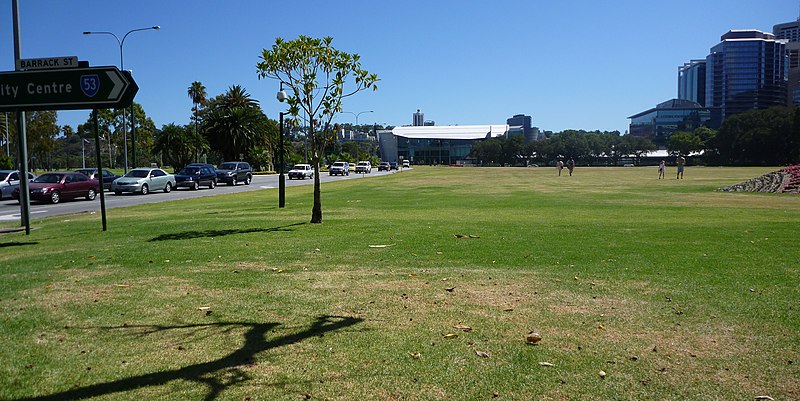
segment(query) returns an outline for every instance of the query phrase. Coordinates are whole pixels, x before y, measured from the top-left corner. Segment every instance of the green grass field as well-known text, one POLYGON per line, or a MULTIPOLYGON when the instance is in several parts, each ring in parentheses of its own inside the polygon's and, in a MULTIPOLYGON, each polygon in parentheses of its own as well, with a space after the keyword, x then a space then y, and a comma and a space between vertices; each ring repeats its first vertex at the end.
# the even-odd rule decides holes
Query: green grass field
POLYGON ((32 235, 4 234, 0 238, 0 400, 53 400, 87 398, 102 400, 295 400, 299 399, 396 400, 752 400, 764 395, 779 400, 800 400, 800 197, 794 195, 723 193, 714 191, 775 169, 687 167, 686 179, 657 180, 656 168, 577 168, 574 177, 557 177, 551 168, 469 168, 422 167, 388 176, 323 184, 324 225, 311 225, 312 186, 287 188, 287 209, 278 210, 276 189, 108 211, 108 232, 101 232, 99 215, 70 215, 34 221, 32 235), (543 337, 537 345, 525 344, 530 330, 543 337))

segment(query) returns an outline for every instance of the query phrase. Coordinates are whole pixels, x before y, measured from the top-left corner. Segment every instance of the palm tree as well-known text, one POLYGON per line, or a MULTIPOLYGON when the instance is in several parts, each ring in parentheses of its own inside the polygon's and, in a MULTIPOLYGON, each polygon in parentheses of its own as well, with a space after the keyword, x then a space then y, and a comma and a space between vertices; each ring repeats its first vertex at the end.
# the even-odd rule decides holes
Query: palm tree
POLYGON ((238 159, 240 155, 247 155, 255 146, 267 145, 269 141, 267 133, 267 119, 256 101, 240 86, 236 85, 229 88, 226 93, 210 101, 209 112, 203 122, 204 132, 211 148, 220 151, 226 160, 238 159))
MULTIPOLYGON (((193 103, 194 124, 195 128, 195 137, 198 138, 200 137, 198 133, 198 121, 199 119, 198 114, 200 105, 205 105, 207 102, 207 95, 205 86, 199 81, 194 81, 188 89, 187 93, 193 103)), ((199 161, 199 153, 196 154, 196 161, 200 162, 199 161)))

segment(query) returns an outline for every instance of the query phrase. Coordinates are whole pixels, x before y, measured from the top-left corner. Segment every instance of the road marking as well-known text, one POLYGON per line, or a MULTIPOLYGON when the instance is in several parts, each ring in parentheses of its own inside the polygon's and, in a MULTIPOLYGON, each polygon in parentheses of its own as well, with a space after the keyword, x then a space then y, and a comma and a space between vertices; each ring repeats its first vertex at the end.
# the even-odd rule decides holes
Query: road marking
MULTIPOLYGON (((0 215, 0 221, 11 221, 18 220, 22 217, 21 216, 20 214, 10 214, 6 215, 0 215)), ((46 213, 47 211, 48 210, 44 210, 42 211, 31 211, 30 214, 42 213, 46 213)))
POLYGON ((265 189, 273 189, 276 187, 270 186, 260 186, 260 188, 265 189))

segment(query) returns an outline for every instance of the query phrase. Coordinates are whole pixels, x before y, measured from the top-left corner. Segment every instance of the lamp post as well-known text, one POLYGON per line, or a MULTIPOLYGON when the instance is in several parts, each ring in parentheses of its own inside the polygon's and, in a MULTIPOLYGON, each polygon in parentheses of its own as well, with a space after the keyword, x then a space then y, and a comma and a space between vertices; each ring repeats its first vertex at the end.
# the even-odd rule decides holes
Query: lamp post
POLYGON ((361 114, 368 113, 372 113, 375 111, 371 110, 365 110, 367 111, 363 111, 356 113, 352 112, 342 111, 341 113, 353 114, 355 117, 355 125, 358 126, 358 118, 361 114))
MULTIPOLYGON (((279 114, 279 166, 279 208, 285 208, 285 178, 283 170, 284 170, 284 123, 283 118, 285 113, 282 110, 279 114)), ((280 82, 280 86, 277 95, 277 100, 282 103, 287 99, 287 94, 283 90, 283 82, 280 82)))
MULTIPOLYGON (((150 27, 134 29, 127 32, 121 39, 114 33, 106 31, 84 31, 83 35, 102 34, 111 35, 117 40, 120 51, 120 70, 124 70, 123 53, 123 47, 125 40, 128 36, 130 34, 134 32, 149 30, 159 30, 161 26, 153 26, 150 27)), ((122 112, 123 138, 124 166, 124 172, 127 173, 128 165, 127 136, 127 129, 125 109, 123 107, 122 112)), ((136 161, 135 150, 135 145, 136 137, 135 139, 135 132, 133 138, 134 162, 136 161)), ((133 102, 131 105, 131 114, 133 117, 133 102)))

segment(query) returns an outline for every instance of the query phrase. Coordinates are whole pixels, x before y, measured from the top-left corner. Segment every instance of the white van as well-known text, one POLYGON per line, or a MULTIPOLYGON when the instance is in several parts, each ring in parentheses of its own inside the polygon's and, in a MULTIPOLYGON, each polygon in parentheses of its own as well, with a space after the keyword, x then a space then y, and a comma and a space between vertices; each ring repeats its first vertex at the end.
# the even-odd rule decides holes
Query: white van
POLYGON ((402 160, 402 167, 405 168, 410 168, 410 161, 408 160, 402 160))

